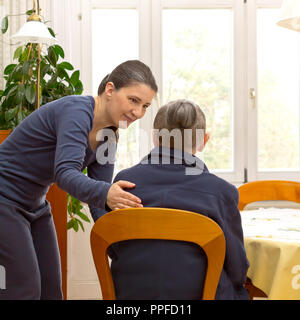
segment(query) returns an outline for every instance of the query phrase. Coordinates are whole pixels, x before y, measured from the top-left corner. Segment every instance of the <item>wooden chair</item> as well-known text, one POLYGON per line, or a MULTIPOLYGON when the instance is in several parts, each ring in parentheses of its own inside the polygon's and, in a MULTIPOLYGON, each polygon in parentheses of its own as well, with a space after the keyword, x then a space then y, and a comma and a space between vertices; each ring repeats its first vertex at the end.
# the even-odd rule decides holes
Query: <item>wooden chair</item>
POLYGON ((239 194, 239 210, 243 210, 246 205, 250 203, 259 201, 278 200, 292 201, 295 202, 300 203, 300 183, 291 181, 277 180, 267 180, 263 181, 256 181, 247 183, 242 185, 238 188, 239 194))
POLYGON ((134 239, 154 239, 175 240, 192 242, 202 247, 206 254, 208 263, 203 292, 203 300, 210 300, 214 299, 217 287, 222 270, 225 256, 225 240, 224 235, 220 227, 211 219, 202 215, 187 211, 162 208, 135 208, 116 210, 106 214, 97 220, 92 229, 90 238, 93 257, 101 287, 104 300, 112 300, 116 299, 115 292, 107 255, 107 248, 113 243, 125 240, 134 239))
MULTIPOLYGON (((291 181, 277 180, 267 180, 263 181, 255 181, 247 183, 242 185, 238 188, 239 194, 239 210, 243 210, 247 204, 259 201, 268 201, 270 200, 277 201, 281 200, 286 201, 290 201, 300 203, 300 183, 291 181)), ((267 295, 261 290, 253 285, 250 278, 247 278, 246 287, 248 291, 251 301, 255 297, 267 297, 267 295)))

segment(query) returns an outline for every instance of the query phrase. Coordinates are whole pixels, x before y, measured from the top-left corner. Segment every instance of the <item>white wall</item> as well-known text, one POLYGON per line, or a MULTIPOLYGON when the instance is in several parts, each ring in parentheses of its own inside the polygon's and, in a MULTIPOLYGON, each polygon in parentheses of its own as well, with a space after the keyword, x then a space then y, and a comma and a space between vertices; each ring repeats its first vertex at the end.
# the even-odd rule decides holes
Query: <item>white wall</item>
MULTIPOLYGON (((88 223, 84 222, 85 233, 80 228, 77 233, 73 230, 68 230, 68 275, 67 279, 68 283, 67 294, 69 300, 76 299, 98 299, 102 298, 101 291, 96 271, 94 264, 90 247, 90 232, 94 222, 88 223)), ((90 219, 92 221, 87 205, 84 205, 84 210, 90 219)))

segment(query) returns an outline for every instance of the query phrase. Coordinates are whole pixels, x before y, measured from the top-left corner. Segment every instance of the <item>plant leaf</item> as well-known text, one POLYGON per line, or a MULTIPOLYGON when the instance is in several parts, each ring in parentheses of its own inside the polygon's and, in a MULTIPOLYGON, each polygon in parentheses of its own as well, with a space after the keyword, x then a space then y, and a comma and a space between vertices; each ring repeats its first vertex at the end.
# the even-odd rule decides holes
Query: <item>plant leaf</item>
POLYGON ((23 63, 19 63, 13 70, 10 75, 9 78, 11 80, 15 82, 21 81, 22 80, 23 70, 22 72, 23 68, 23 63))
POLYGON ((22 106, 21 104, 18 108, 19 110, 17 114, 17 118, 16 120, 18 126, 26 117, 27 116, 23 109, 22 110, 22 106))
POLYGON ((90 222, 90 220, 85 214, 80 211, 76 212, 76 214, 83 220, 87 222, 90 222))
POLYGON ((18 109, 18 107, 16 107, 11 109, 10 109, 5 112, 5 119, 7 122, 11 120, 16 116, 18 109))
POLYGON ((75 70, 70 78, 70 81, 73 86, 75 87, 79 80, 80 72, 81 71, 77 70, 76 71, 75 70))
POLYGON ((59 64, 58 67, 69 70, 73 70, 74 68, 70 63, 66 62, 63 62, 59 64))
POLYGON ((28 75, 30 67, 30 63, 27 61, 25 61, 23 65, 23 69, 22 69, 24 77, 26 75, 28 75))
POLYGON ((48 81, 47 86, 48 88, 57 87, 57 76, 58 78, 57 74, 53 74, 50 80, 48 81))
POLYGON ((50 33, 54 38, 55 36, 55 34, 52 28, 48 27, 48 29, 50 33))
POLYGON ((55 67, 56 67, 57 61, 57 57, 55 52, 52 46, 51 45, 48 49, 48 57, 49 61, 51 64, 52 65, 55 67))
POLYGON ((8 75, 12 72, 16 65, 17 64, 9 64, 4 70, 4 74, 7 75, 8 75))
POLYGON ((15 84, 12 84, 8 85, 5 89, 3 93, 4 96, 8 96, 7 95, 12 88, 15 87, 15 84))
POLYGON ((77 219, 73 219, 74 223, 73 226, 73 228, 77 233, 79 228, 78 224, 78 220, 77 219))
POLYGON ((61 56, 63 59, 65 56, 64 51, 62 47, 58 45, 54 45, 52 46, 58 56, 61 56))
POLYGON ((82 230, 85 231, 83 224, 79 219, 76 219, 76 220, 79 224, 82 230))
POLYGON ((26 98, 28 102, 28 103, 33 104, 34 104, 35 100, 35 87, 34 85, 30 85, 26 87, 25 94, 26 98))
POLYGON ((18 89, 18 85, 16 83, 9 91, 7 94, 7 98, 6 96, 7 100, 10 96, 14 96, 16 93, 18 89))
POLYGON ((25 94, 25 88, 24 84, 20 84, 18 87, 18 90, 16 95, 15 102, 17 105, 21 104, 25 94))
POLYGON ((30 15, 29 16, 33 13, 35 12, 31 9, 31 10, 26 11, 26 15, 30 15))
POLYGON ((3 35, 7 30, 8 28, 8 16, 6 16, 2 19, 1 24, 1 29, 3 35))
POLYGON ((67 229, 69 229, 73 228, 74 224, 74 219, 70 219, 72 220, 68 221, 67 225, 67 229))
POLYGON ((29 51, 29 47, 26 47, 23 52, 21 56, 20 57, 21 61, 27 61, 29 51))
POLYGON ((62 79, 66 79, 67 81, 69 80, 69 76, 67 72, 63 69, 62 68, 58 68, 58 72, 57 73, 58 77, 60 77, 62 79))
POLYGON ((83 86, 81 81, 78 81, 76 85, 75 86, 75 93, 76 95, 80 95, 83 91, 83 86))
POLYGON ((47 64, 43 64, 41 65, 41 69, 40 76, 41 74, 41 79, 45 77, 44 76, 48 73, 47 72, 51 70, 50 66, 47 64))
POLYGON ((23 51, 23 47, 21 46, 20 46, 15 50, 13 59, 17 59, 21 56, 23 51))

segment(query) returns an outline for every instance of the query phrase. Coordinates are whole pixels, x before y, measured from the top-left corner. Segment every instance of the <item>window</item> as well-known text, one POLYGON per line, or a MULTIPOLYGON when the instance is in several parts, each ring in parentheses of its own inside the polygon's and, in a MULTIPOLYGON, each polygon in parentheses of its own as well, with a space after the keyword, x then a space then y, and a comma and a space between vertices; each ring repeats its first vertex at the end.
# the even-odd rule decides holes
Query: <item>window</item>
POLYGON ((232 92, 233 88, 232 69, 232 38, 233 32, 232 9, 164 9, 163 14, 163 39, 162 43, 163 53, 163 102, 183 98, 190 99, 199 104, 206 116, 207 122, 207 130, 211 135, 212 139, 205 149, 203 158, 210 169, 233 170, 232 111, 233 101, 232 92))
POLYGON ((248 21, 247 19, 248 31, 247 37, 248 43, 247 61, 248 67, 246 75, 248 83, 247 91, 253 90, 255 94, 255 99, 248 99, 247 122, 248 127, 246 149, 248 153, 246 165, 249 180, 275 179, 292 180, 300 180, 299 159, 299 109, 300 41, 298 33, 277 26, 276 22, 280 16, 280 7, 283 1, 269 0, 258 0, 248 3, 247 9, 248 21))
MULTIPOLYGON (((102 79, 118 65, 127 60, 138 59, 138 13, 136 9, 125 8, 121 9, 116 8, 112 9, 102 8, 97 6, 91 10, 92 30, 92 79, 93 93, 97 93, 99 85, 102 79)), ((138 122, 134 122, 127 130, 119 129, 119 136, 118 151, 116 155, 115 173, 136 164, 139 158, 138 148, 138 122)))
POLYGON ((93 84, 93 92, 97 93, 98 85, 104 76, 111 72, 113 68, 124 61, 132 59, 138 59, 138 13, 136 9, 99 9, 97 8, 92 10, 92 52, 93 58, 92 62, 93 84))
MULTIPOLYGON (((158 97, 161 105, 168 101, 179 98, 192 99, 201 106, 207 117, 207 131, 211 134, 211 138, 202 154, 198 154, 205 162, 210 170, 230 182, 239 184, 245 181, 264 179, 281 179, 298 180, 300 176, 299 106, 300 70, 300 47, 299 34, 276 26, 282 0, 111 0, 90 0, 90 6, 85 6, 82 23, 84 34, 91 35, 83 45, 83 72, 92 74, 91 80, 87 79, 88 86, 96 95, 96 89, 102 77, 120 62, 130 58, 137 58, 148 64, 153 71, 159 87, 158 97), (89 47, 93 53, 92 63, 88 63, 89 47)), ((151 139, 151 128, 158 107, 155 102, 147 111, 146 116, 138 122, 137 126, 125 131, 118 148, 118 170, 135 164, 152 148, 151 139)))
POLYGON ((257 108, 258 116, 258 169, 262 171, 277 169, 275 170, 299 169, 299 91, 300 85, 299 78, 300 66, 299 62, 300 52, 300 42, 299 35, 294 32, 290 32, 276 25, 276 21, 279 15, 279 9, 272 9, 260 8, 257 12, 257 57, 258 61, 257 65, 258 77, 258 104, 257 108))

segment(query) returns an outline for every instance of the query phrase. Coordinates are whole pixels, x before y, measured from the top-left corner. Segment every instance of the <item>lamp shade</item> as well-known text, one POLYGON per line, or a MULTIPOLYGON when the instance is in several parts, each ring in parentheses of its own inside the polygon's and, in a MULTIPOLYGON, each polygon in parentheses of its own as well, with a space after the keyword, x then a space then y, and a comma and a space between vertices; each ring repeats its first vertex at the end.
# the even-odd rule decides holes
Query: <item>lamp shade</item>
POLYGON ((52 45, 57 42, 57 39, 52 36, 49 31, 47 27, 43 22, 39 21, 27 21, 20 29, 16 34, 11 37, 13 39, 25 42, 36 43, 42 43, 50 45, 52 45))
POLYGON ((282 5, 281 8, 280 18, 276 25, 296 31, 300 32, 300 1, 298 0, 284 0, 282 5))

